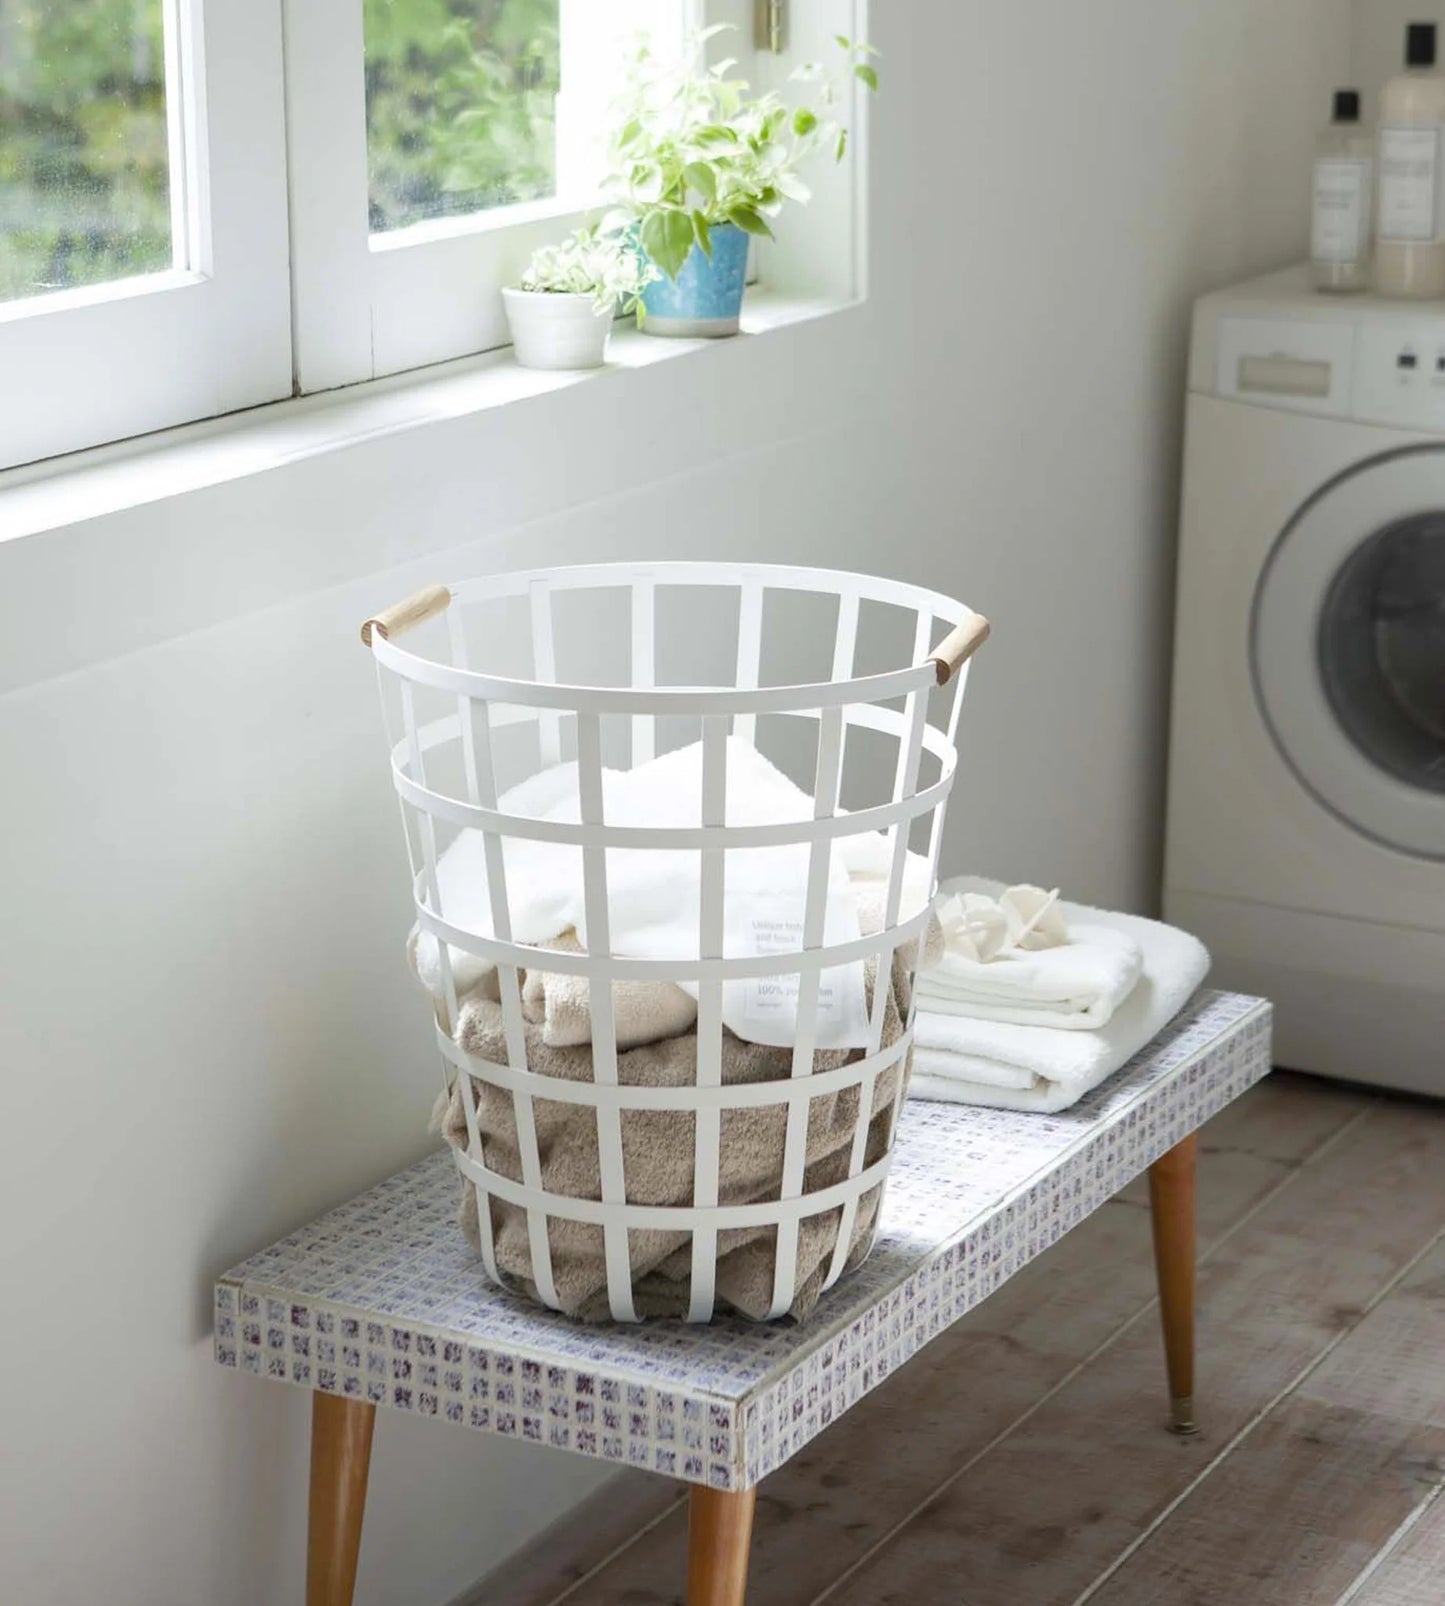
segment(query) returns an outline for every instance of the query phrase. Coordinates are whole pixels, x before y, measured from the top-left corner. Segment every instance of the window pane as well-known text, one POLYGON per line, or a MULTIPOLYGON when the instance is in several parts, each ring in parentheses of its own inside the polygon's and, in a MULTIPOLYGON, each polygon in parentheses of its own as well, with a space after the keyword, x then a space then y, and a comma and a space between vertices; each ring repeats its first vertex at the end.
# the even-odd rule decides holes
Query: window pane
POLYGON ((559 81, 559 0, 364 0, 371 230, 380 233, 430 219, 467 214, 554 195, 556 188, 555 102, 559 81))
POLYGON ((162 0, 0 0, 0 301, 168 269, 172 264, 162 0))

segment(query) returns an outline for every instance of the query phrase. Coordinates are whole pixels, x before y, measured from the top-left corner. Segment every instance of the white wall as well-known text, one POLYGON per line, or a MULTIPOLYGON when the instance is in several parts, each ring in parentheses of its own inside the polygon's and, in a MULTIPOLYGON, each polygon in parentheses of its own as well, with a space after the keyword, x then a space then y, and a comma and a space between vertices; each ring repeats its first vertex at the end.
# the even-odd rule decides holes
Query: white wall
MULTIPOLYGON (((219 1372, 208 1359, 208 1280, 231 1261, 421 1152, 434 1072, 421 1009, 402 970, 406 891, 369 670, 354 637, 358 619, 422 581, 530 561, 610 555, 747 555, 883 569, 956 592, 997 620, 965 719, 972 753, 953 812, 949 860, 1124 905, 1151 905, 1155 887, 1185 315, 1196 292, 1301 253, 1310 137, 1349 60, 1348 0, 1039 0, 1028 5, 891 0, 874 8, 887 81, 874 122, 872 303, 863 311, 472 418, 388 434, 330 458, 299 457, 269 474, 0 547, 0 772, 6 776, 0 936, 0 1262, 3 1266, 0 1597, 30 1606, 251 1606, 300 1600, 306 1402, 302 1394, 219 1372)), ((443 1602, 595 1483, 588 1464, 382 1414, 363 1567, 363 1602, 443 1602)))

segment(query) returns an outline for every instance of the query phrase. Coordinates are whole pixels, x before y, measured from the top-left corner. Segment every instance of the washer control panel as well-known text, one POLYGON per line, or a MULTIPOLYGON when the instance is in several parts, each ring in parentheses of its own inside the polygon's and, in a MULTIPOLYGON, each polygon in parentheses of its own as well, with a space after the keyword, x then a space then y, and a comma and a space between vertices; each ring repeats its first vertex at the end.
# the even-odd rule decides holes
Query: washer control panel
POLYGON ((1355 380, 1352 416, 1365 421, 1445 429, 1445 319, 1433 319, 1410 325, 1364 323, 1356 327, 1355 380))
POLYGON ((1221 317, 1217 328, 1215 381, 1218 395, 1271 408, 1352 419, 1363 422, 1445 432, 1445 310, 1435 315, 1392 310, 1377 316, 1293 318, 1242 315, 1221 317))

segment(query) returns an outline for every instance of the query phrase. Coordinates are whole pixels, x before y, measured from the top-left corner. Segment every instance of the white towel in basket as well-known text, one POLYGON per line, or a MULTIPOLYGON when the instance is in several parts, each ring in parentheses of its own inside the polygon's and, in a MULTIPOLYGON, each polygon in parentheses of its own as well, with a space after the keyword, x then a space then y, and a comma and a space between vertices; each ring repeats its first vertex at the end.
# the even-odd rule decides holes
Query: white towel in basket
MULTIPOLYGON (((609 929, 604 947, 614 956, 682 960, 698 957, 701 856, 695 851, 607 850, 609 929)), ((741 958, 801 948, 810 854, 807 844, 725 851, 723 955, 741 958)), ((513 941, 530 945, 551 941, 571 928, 590 949, 581 849, 507 836, 502 849, 513 941)), ((659 828, 696 826, 701 820, 702 748, 694 743, 627 771, 603 771, 603 811, 607 824, 659 828)), ((728 739, 726 821, 729 826, 810 820, 814 801, 745 741, 728 739)), ((891 857, 885 836, 870 832, 840 839, 830 861, 823 941, 828 947, 860 938, 859 897, 879 899, 891 857)), ((723 1022, 741 1039, 776 1046, 790 1046, 797 1036, 797 974, 729 982, 723 988, 723 1022)), ((442 915, 449 923, 487 938, 493 934, 483 834, 466 829, 437 862, 442 915)), ((862 960, 823 971, 817 1020, 817 1047, 854 1049, 869 1041, 862 960)), ((499 798, 499 812, 558 822, 579 821, 578 766, 569 762, 538 773, 499 798)), ((436 997, 443 993, 439 941, 428 932, 414 931, 414 960, 419 978, 436 997)), ((900 920, 925 909, 931 891, 925 861, 909 855, 900 920)), ((468 992, 493 968, 490 961, 452 946, 450 955, 458 992, 468 992)), ((682 979, 678 984, 696 997, 696 984, 682 979)))

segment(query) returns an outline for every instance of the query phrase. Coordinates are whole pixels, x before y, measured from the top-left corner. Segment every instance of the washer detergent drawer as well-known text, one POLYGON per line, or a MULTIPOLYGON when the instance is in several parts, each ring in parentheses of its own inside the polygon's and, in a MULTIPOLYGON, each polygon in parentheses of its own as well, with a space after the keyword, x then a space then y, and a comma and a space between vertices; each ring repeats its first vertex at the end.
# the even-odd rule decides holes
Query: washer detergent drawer
POLYGON ((1344 417, 1350 413, 1354 374, 1355 329, 1351 324, 1305 322, 1252 318, 1228 318, 1221 321, 1218 332, 1216 386, 1220 396, 1278 409, 1344 417))

